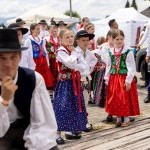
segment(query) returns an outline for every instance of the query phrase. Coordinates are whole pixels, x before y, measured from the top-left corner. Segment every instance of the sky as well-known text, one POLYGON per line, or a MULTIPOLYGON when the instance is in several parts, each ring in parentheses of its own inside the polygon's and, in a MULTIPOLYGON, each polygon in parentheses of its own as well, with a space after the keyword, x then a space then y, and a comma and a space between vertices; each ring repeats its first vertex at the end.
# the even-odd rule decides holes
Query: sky
MULTIPOLYGON (((16 17, 22 14, 30 9, 37 7, 39 7, 42 5, 48 5, 54 9, 60 11, 58 12, 64 13, 65 11, 70 9, 69 0, 2 0, 0 3, 0 17, 16 17)), ((127 0, 72 0, 72 9, 73 11, 77 11, 80 15, 81 17, 85 17, 86 16, 90 18, 103 18, 110 15, 116 11, 120 8, 124 8, 125 5, 127 0)), ((149 7, 150 5, 150 1, 140 0, 136 0, 137 6, 138 6, 138 10, 141 11, 149 7)), ((129 0, 130 4, 132 1, 133 0, 129 0)))

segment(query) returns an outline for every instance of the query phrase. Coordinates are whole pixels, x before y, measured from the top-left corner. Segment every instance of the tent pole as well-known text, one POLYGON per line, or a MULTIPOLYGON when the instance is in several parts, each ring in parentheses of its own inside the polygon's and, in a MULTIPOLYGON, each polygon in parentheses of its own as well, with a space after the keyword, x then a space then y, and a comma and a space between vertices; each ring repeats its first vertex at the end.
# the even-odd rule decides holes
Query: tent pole
POLYGON ((72 0, 69 0, 70 4, 70 18, 72 18, 72 0))

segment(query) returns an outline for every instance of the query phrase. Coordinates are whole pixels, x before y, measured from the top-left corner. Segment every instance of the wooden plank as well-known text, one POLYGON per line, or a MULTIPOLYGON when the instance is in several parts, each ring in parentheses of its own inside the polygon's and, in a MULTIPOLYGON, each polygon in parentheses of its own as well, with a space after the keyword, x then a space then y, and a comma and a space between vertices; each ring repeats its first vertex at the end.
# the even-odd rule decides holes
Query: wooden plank
POLYGON ((85 134, 81 140, 75 141, 70 141, 66 143, 66 144, 61 147, 61 149, 68 149, 66 148, 71 147, 73 149, 79 149, 91 147, 97 145, 104 143, 106 143, 110 141, 116 139, 114 140, 121 138, 121 137, 125 137, 131 134, 131 135, 136 133, 141 132, 150 128, 150 118, 146 119, 145 119, 137 121, 133 126, 130 126, 126 128, 116 128, 110 129, 103 131, 97 131, 91 132, 87 134, 85 134), (113 137, 115 138, 112 138, 113 137))

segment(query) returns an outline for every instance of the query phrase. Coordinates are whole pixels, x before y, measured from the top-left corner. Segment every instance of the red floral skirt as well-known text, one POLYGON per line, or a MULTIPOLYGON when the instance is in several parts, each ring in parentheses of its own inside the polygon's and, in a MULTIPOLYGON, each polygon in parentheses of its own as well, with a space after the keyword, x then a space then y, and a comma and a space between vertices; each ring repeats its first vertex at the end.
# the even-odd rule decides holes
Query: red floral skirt
POLYGON ((139 115, 140 113, 139 107, 138 96, 136 82, 133 80, 131 84, 131 89, 128 91, 126 91, 125 84, 126 75, 122 75, 118 74, 112 75, 111 73, 107 89, 106 105, 105 109, 109 114, 117 116, 132 116, 139 115))
POLYGON ((54 86, 53 88, 54 84, 54 79, 52 74, 48 66, 47 62, 46 57, 42 56, 39 58, 34 58, 34 60, 36 64, 36 69, 35 70, 42 75, 45 81, 45 82, 47 89, 53 90, 54 86))

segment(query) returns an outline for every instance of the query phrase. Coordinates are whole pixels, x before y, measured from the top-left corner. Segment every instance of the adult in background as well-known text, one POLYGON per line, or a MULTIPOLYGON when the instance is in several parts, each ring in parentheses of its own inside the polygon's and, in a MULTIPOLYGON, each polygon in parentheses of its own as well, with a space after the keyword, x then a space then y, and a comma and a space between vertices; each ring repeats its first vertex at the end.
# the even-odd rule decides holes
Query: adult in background
POLYGON ((31 149, 38 150, 58 150, 55 139, 57 127, 52 105, 50 101, 49 95, 46 89, 44 81, 42 76, 38 73, 32 70, 25 68, 19 67, 19 62, 21 58, 21 51, 27 49, 26 47, 21 47, 18 38, 17 31, 13 29, 1 29, 0 32, 0 86, 1 84, 0 91, 0 150, 10 150, 14 149, 21 150, 31 149))
POLYGON ((108 24, 111 29, 118 29, 118 24, 115 19, 113 19, 109 21, 108 24))
MULTIPOLYGON (((147 25, 146 29, 142 38, 137 46, 138 47, 140 47, 147 39, 147 50, 146 61, 148 64, 149 66, 150 62, 150 20, 147 25)), ((149 103, 150 101, 150 87, 148 87, 148 92, 147 90, 148 93, 145 99, 144 100, 145 103, 149 103)), ((149 79, 150 81, 150 76, 149 79)))

